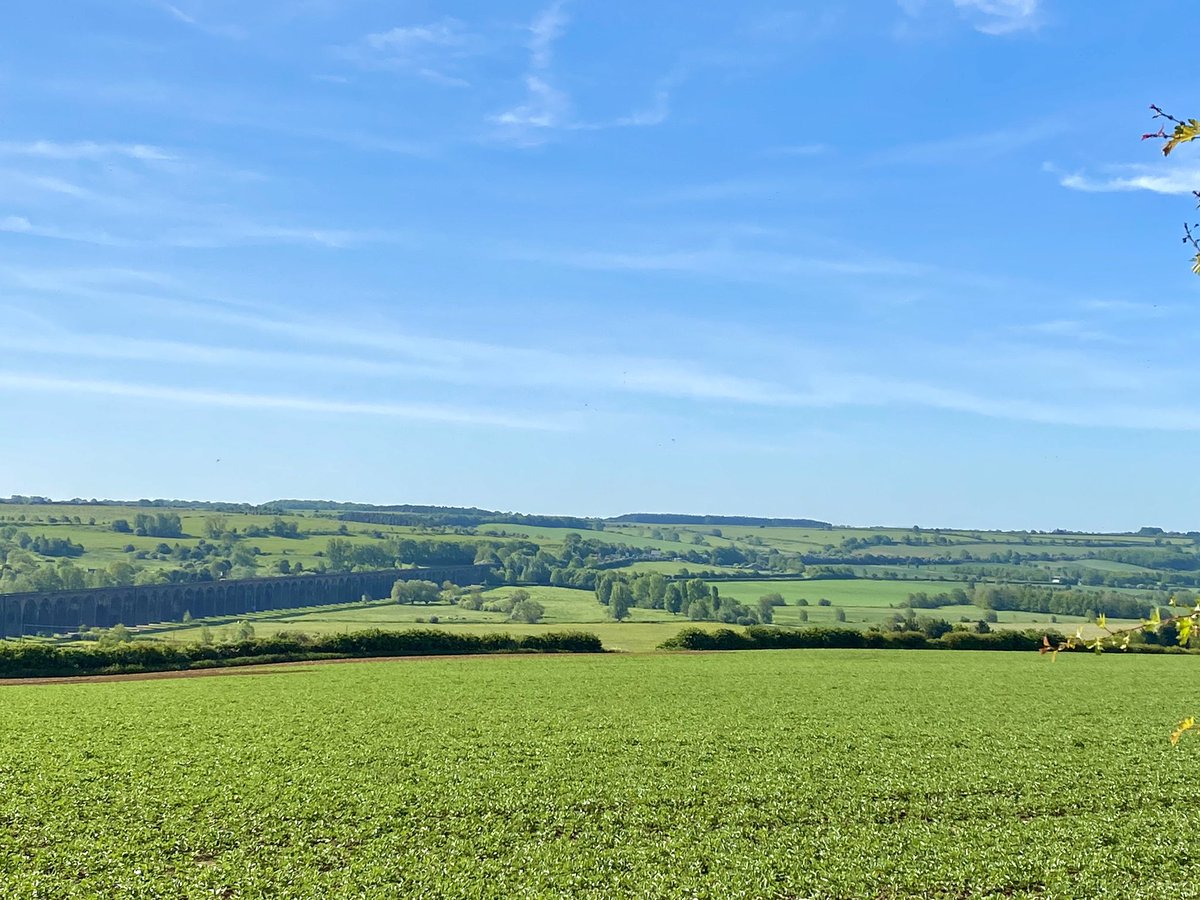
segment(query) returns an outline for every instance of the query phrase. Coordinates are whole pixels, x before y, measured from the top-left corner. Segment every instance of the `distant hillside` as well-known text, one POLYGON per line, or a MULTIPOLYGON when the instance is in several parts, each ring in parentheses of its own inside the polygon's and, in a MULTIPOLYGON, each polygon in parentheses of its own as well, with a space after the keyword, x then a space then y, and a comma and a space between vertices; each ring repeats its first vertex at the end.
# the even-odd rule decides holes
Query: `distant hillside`
POLYGON ((591 530, 603 527, 600 520, 568 516, 526 514, 473 508, 408 505, 374 506, 367 504, 331 504, 324 501, 320 507, 298 505, 305 501, 275 501, 288 509, 318 509, 322 512, 336 512, 338 520, 379 525, 424 527, 435 526, 468 527, 491 523, 521 525, 532 527, 552 527, 591 530))
POLYGON ((803 518, 774 518, 739 516, 670 514, 654 513, 634 513, 611 518, 604 520, 613 523, 654 524, 770 526, 832 529, 831 523, 803 518))

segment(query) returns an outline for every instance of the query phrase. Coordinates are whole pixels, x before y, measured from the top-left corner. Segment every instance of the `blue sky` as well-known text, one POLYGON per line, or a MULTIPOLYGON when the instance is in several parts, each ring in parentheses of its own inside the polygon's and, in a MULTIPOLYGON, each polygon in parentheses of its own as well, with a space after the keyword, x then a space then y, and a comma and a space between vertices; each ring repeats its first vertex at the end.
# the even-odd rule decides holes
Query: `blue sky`
POLYGON ((449 504, 577 514, 665 511, 817 517, 841 523, 1051 528, 1199 527, 1200 486, 1190 472, 1200 434, 1200 380, 1194 360, 1200 290, 1178 238, 1200 178, 1200 157, 1184 148, 1168 161, 1137 137, 1151 127, 1148 103, 1193 116, 1194 4, 1159 0, 868 0, 797 3, 402 3, 367 0, 64 0, 51 4, 16 0, 0 37, 0 494, 265 500, 281 496, 449 504))

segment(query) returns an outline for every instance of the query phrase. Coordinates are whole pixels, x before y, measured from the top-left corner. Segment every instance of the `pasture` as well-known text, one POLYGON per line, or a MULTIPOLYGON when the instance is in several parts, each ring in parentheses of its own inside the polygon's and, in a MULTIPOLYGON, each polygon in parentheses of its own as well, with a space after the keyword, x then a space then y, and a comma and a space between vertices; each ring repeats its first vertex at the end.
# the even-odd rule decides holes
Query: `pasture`
POLYGON ((1191 875, 1191 838, 1200 822, 1193 796, 1196 746, 1166 741, 1173 724, 1196 709, 1188 658, 1071 655, 1052 663, 1033 654, 777 650, 753 653, 410 660, 291 668, 273 674, 4 688, 0 708, 0 880, 6 897, 665 897, 1196 897, 1200 891, 1191 875))
MULTIPOLYGON (((597 634, 607 649, 640 652, 650 651, 684 627, 695 624, 684 617, 659 610, 631 608, 629 619, 619 624, 610 620, 592 592, 567 588, 532 586, 524 589, 547 610, 544 618, 537 624, 510 622, 506 614, 481 610, 468 610, 452 604, 402 605, 390 601, 349 604, 334 607, 252 614, 236 617, 251 623, 259 636, 282 632, 302 632, 315 635, 336 632, 352 632, 370 628, 393 630, 434 626, 444 630, 469 633, 502 632, 532 634, 563 630, 564 625, 597 634)), ((195 622, 187 625, 138 629, 138 635, 186 643, 201 640, 203 623, 195 622)), ((482 596, 487 601, 508 597, 518 588, 502 587, 485 591, 482 596)), ((227 619, 209 625, 215 637, 220 638, 224 627, 236 620, 227 619)), ((716 623, 698 623, 716 628, 716 623)))
MULTIPOLYGON (((440 629, 473 633, 505 631, 522 634, 540 633, 568 626, 597 634, 609 650, 647 652, 686 626, 721 627, 716 623, 695 623, 685 616, 656 609, 630 608, 627 621, 613 622, 592 591, 558 587, 526 586, 524 590, 546 610, 541 622, 532 625, 510 622, 506 613, 467 609, 445 602, 428 605, 402 605, 387 601, 254 613, 218 620, 199 620, 183 625, 151 626, 137 629, 138 636, 186 643, 200 640, 205 623, 217 640, 239 620, 250 621, 259 637, 279 632, 302 632, 314 635, 376 628, 396 630, 433 625, 440 629)), ((869 627, 900 611, 899 606, 911 591, 939 592, 948 589, 945 582, 901 582, 857 579, 845 580, 828 579, 815 581, 793 580, 718 582, 721 595, 752 605, 763 595, 778 591, 789 605, 773 609, 775 624, 794 627, 830 625, 869 627), (808 600, 808 607, 796 605, 801 597, 808 600), (821 598, 830 600, 830 606, 817 605, 821 598)), ((1020 629, 1042 627, 1072 632, 1081 624, 1089 637, 1095 632, 1083 617, 1059 615, 1055 624, 1047 614, 1001 611, 992 627, 1020 629)), ((957 605, 914 611, 919 615, 939 617, 956 624, 963 618, 976 623, 986 612, 978 607, 957 605)), ((506 586, 484 591, 484 601, 508 598, 518 588, 506 586)), ((1114 625, 1124 624, 1123 620, 1112 619, 1114 625)))

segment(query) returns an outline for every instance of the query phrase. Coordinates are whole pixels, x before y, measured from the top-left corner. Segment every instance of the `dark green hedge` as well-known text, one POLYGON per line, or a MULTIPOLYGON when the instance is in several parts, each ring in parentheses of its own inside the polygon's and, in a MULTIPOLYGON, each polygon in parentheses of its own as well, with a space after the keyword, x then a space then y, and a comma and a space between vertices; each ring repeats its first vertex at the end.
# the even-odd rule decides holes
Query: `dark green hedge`
POLYGON ((0 677, 49 677, 146 672, 340 658, 507 653, 603 653, 602 641, 593 634, 581 632, 559 632, 533 635, 487 634, 465 634, 429 629, 402 631, 373 630, 311 637, 274 636, 231 643, 178 645, 140 640, 112 646, 69 646, 28 642, 0 641, 0 677))
MULTIPOLYGON (((826 627, 792 629, 758 626, 739 631, 724 629, 709 631, 694 627, 686 629, 659 645, 662 650, 751 650, 774 649, 890 649, 1032 651, 1041 649, 1045 632, 1004 630, 981 634, 953 630, 936 639, 914 631, 892 632, 862 631, 850 628, 826 627)), ((1129 647, 1130 652, 1155 653, 1184 651, 1178 648, 1147 644, 1134 644, 1129 647)), ((1057 642, 1061 637, 1050 632, 1051 642, 1057 642)))

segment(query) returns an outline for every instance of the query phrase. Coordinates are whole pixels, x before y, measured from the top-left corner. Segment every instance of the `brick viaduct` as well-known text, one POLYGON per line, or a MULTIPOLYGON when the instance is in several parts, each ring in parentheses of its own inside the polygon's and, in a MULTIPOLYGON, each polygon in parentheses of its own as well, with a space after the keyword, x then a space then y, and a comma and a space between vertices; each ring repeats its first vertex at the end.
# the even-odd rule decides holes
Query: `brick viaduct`
POLYGON ((85 627, 110 627, 118 623, 131 626, 162 622, 179 622, 187 611, 195 618, 238 615, 242 613, 351 602, 365 594, 375 599, 388 596, 395 580, 429 580, 440 584, 447 580, 459 585, 483 584, 492 570, 489 566, 452 566, 427 568, 169 584, 47 592, 0 594, 0 638, 45 633, 66 633, 85 627))

